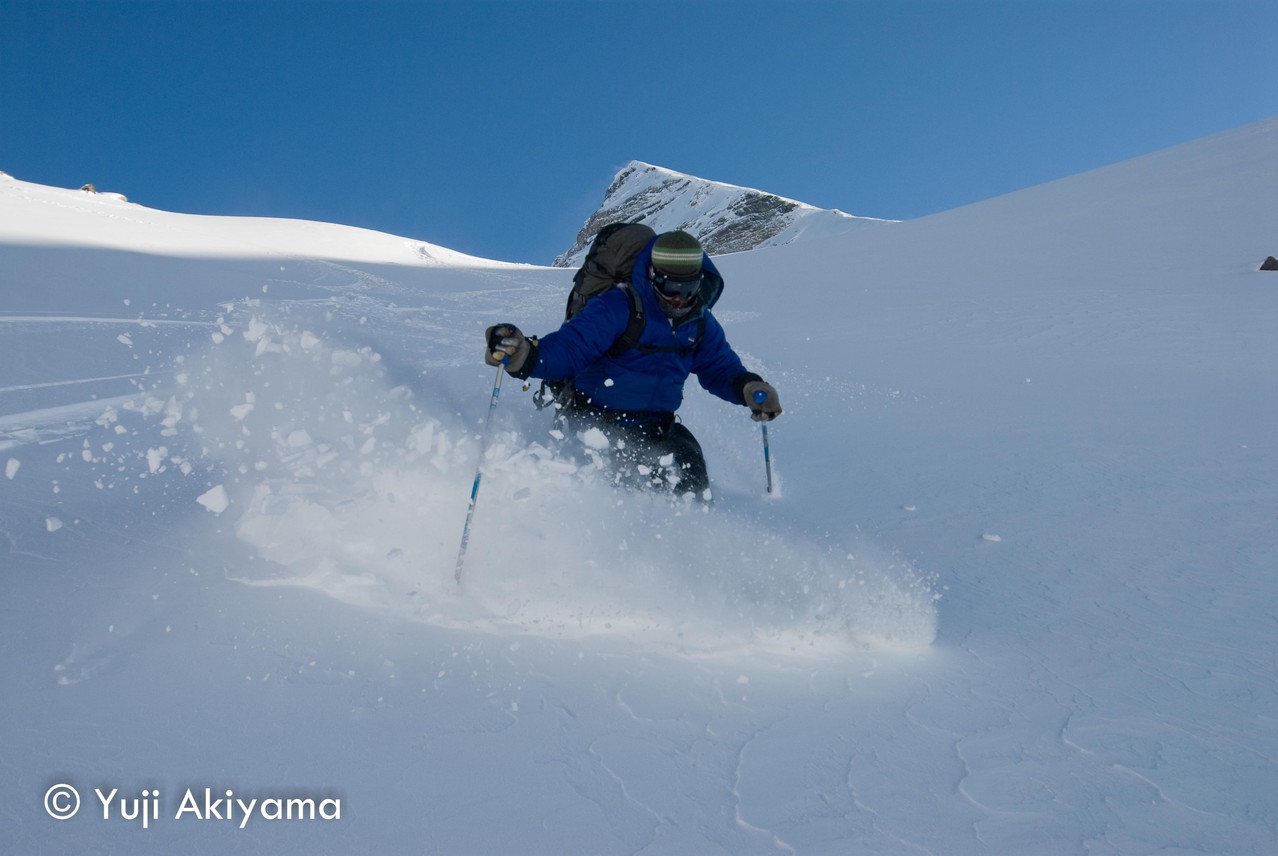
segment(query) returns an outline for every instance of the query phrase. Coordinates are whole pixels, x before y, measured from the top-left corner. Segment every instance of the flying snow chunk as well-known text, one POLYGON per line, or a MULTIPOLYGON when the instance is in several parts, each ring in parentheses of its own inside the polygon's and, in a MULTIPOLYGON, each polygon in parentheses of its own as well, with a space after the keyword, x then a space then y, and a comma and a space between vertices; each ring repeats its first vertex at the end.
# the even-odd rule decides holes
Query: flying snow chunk
POLYGON ((121 334, 117 336, 117 341, 126 346, 131 348, 133 345, 131 338, 128 334, 121 334))
POLYGON ((5 470, 6 478, 12 480, 15 476, 21 465, 21 462, 15 458, 10 458, 7 462, 5 470))
POLYGON ((223 485, 219 484, 197 498, 196 501, 210 511, 216 514, 220 514, 228 508, 229 504, 229 499, 223 485))
POLYGON ((48 532, 55 532, 62 528, 63 524, 59 518, 50 516, 46 518, 46 528, 48 532))
POLYGON ((991 533, 986 533, 981 536, 982 540, 989 542, 1001 542, 1002 540, 1001 536, 991 533))
POLYGON ((307 431, 303 429, 296 429, 290 432, 286 440, 287 445, 291 448, 304 448, 311 445, 313 441, 311 437, 307 431))
POLYGON ((598 451, 607 450, 610 445, 610 441, 603 431, 595 427, 593 427, 579 434, 581 440, 586 447, 598 451))
POLYGON ((256 342, 264 338, 269 331, 268 325, 255 315, 250 320, 248 327, 244 330, 242 335, 248 342, 256 342))
POLYGON ((149 471, 152 474, 158 473, 163 464, 165 457, 168 453, 167 447, 161 446, 162 447, 148 449, 146 455, 149 471))

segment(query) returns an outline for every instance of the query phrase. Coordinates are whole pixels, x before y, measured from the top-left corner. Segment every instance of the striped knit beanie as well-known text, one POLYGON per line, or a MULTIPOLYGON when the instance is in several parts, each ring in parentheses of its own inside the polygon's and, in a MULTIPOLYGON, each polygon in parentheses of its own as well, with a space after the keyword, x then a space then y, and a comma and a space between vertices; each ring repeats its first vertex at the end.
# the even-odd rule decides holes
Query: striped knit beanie
POLYGON ((685 231, 674 231, 664 233, 657 238, 652 248, 652 264, 657 271, 677 280, 689 280, 700 274, 702 265, 703 248, 697 239, 685 231))

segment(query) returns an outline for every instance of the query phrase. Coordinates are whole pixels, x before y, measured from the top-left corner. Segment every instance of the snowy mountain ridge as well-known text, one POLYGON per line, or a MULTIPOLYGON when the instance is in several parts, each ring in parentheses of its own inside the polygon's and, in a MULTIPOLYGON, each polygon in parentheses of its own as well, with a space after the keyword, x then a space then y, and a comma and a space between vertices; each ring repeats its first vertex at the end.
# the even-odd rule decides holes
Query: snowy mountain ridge
POLYGON ((557 267, 575 267, 581 264, 592 238, 604 226, 614 222, 644 222, 658 232, 681 229, 696 235, 711 256, 787 244, 799 239, 836 236, 893 221, 849 215, 837 210, 823 209, 759 190, 712 181, 638 161, 631 161, 615 175, 599 208, 585 222, 573 246, 554 260, 557 267))

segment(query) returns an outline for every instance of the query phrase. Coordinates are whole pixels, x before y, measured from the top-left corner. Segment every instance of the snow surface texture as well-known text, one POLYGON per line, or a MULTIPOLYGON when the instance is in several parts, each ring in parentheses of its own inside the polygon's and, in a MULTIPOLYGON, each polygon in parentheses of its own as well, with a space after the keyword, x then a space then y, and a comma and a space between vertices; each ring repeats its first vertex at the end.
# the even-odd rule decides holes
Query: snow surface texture
POLYGON ((578 267, 584 260, 590 243, 602 227, 615 222, 644 222, 658 232, 682 229, 697 236, 710 254, 718 255, 836 236, 894 221, 852 216, 836 210, 823 209, 761 191, 710 181, 634 160, 616 174, 599 209, 586 220, 572 248, 555 259, 555 266, 578 267))
POLYGON ((493 321, 514 320, 532 334, 554 328, 569 272, 458 259, 416 242, 314 224, 333 239, 318 253, 306 224, 165 215, 117 199, 0 179, 0 538, 1 851, 99 853, 1273 853, 1278 847, 1274 527, 1278 288, 1258 267, 1278 234, 1278 122, 1269 122, 952 212, 814 244, 759 250, 722 259, 729 287, 717 311, 746 361, 778 387, 787 411, 769 430, 782 496, 765 498, 759 429, 739 410, 690 387, 682 416, 705 445, 717 500, 711 509, 612 489, 589 454, 572 455, 509 378, 489 430, 483 420, 494 377, 479 358, 480 333, 493 321), (187 788, 250 799, 307 796, 341 800, 338 821, 174 818, 187 788), (492 431, 462 588, 451 584, 467 499, 485 432, 492 431), (159 805, 151 823, 104 816, 94 788, 159 805), (50 818, 44 796, 56 783, 76 786, 85 804, 71 821, 50 818))

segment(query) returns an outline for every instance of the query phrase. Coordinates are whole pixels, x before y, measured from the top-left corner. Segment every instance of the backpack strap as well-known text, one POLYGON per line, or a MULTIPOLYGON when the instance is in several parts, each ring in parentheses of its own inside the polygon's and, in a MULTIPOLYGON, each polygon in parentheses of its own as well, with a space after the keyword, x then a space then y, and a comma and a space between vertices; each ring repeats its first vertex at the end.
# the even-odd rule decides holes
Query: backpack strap
POLYGON ((627 327, 607 352, 607 356, 616 357, 634 348, 644 354, 665 353, 690 353, 699 347, 705 335, 705 318, 701 317, 697 319, 698 328, 696 336, 690 344, 670 346, 640 344, 640 339, 646 323, 646 315, 640 296, 629 283, 621 283, 616 286, 625 292, 630 302, 630 317, 627 327))
POLYGON ((607 355, 614 358, 634 348, 640 347, 639 342, 646 323, 646 316, 640 296, 629 283, 621 283, 617 286, 625 293, 629 302, 630 312, 627 327, 609 349, 607 355))

